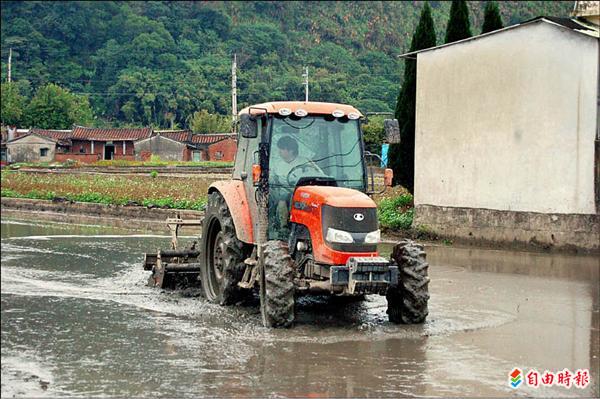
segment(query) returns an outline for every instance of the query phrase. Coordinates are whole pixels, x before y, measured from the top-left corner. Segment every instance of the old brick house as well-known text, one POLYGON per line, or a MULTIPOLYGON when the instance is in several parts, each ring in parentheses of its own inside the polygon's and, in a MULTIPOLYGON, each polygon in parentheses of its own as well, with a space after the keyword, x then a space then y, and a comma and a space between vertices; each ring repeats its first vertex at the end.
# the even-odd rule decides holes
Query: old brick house
POLYGON ((234 161, 237 148, 237 138, 236 134, 196 134, 192 136, 192 142, 200 153, 200 155, 206 158, 203 160, 218 161, 227 161, 229 162, 234 161))
POLYGON ((235 134, 195 134, 188 130, 177 130, 153 131, 151 127, 137 128, 93 128, 74 126, 73 130, 23 129, 14 129, 10 133, 4 128, 2 132, 2 162, 25 162, 52 161, 63 162, 69 159, 84 163, 90 163, 102 160, 147 160, 153 155, 159 156, 162 160, 173 161, 223 161, 230 162, 234 160, 237 146, 237 138, 235 134))
POLYGON ((83 162, 93 162, 99 160, 109 160, 116 159, 135 160, 134 142, 140 140, 150 137, 152 133, 151 127, 137 128, 91 128, 75 126, 72 131, 70 138, 71 144, 68 152, 61 154, 57 154, 56 161, 62 161, 66 159, 74 159, 83 162))

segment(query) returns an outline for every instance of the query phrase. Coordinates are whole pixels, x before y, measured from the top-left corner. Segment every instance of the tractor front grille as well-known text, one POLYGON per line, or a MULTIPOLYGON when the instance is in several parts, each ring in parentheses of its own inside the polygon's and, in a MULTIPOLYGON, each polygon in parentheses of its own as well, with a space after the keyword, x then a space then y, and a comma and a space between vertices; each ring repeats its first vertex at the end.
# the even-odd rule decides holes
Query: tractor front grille
POLYGON ((354 239, 354 243, 327 243, 328 246, 337 251, 350 252, 374 252, 378 249, 376 244, 367 244, 363 241, 367 233, 374 231, 378 229, 378 224, 376 208, 349 208, 333 207, 325 204, 322 208, 322 220, 323 236, 326 236, 329 227, 351 233, 354 239), (356 217, 354 215, 363 215, 356 217))

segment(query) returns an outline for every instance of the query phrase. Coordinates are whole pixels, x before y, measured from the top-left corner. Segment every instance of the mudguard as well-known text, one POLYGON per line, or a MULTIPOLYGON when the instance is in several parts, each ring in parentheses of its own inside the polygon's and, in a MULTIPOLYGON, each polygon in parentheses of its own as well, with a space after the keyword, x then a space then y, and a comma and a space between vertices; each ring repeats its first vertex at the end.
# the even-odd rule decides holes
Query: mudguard
POLYGON ((249 205, 243 183, 242 181, 234 180, 227 181, 218 181, 213 183, 209 186, 208 193, 218 191, 224 198, 232 217, 236 232, 237 238, 243 242, 250 244, 254 244, 252 219, 249 205))

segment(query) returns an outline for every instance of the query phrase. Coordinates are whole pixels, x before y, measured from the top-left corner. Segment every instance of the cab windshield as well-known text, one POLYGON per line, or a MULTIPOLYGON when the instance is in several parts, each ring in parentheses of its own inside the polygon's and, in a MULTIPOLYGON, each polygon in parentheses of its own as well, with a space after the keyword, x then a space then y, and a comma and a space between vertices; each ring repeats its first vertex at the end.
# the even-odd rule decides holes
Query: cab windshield
POLYGON ((335 118, 328 116, 309 116, 301 118, 291 117, 273 117, 271 137, 269 183, 270 187, 292 190, 301 177, 317 177, 336 180, 338 187, 345 187, 365 191, 364 174, 358 120, 350 120, 346 118, 335 118))

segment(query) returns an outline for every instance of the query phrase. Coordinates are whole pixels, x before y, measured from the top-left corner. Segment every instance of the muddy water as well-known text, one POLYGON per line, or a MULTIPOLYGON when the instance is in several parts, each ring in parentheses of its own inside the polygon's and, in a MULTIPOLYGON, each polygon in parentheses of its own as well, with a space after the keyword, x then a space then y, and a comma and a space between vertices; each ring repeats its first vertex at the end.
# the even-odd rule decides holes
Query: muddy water
POLYGON ((168 236, 127 235, 109 228, 2 220, 1 309, 2 396, 245 396, 360 396, 383 397, 414 396, 598 396, 599 350, 599 258, 467 249, 438 246, 428 247, 431 282, 430 317, 423 326, 398 326, 387 323, 385 297, 369 296, 365 301, 351 303, 320 298, 301 301, 297 307, 297 325, 291 330, 268 330, 260 326, 258 306, 222 307, 211 304, 192 293, 161 292, 144 286, 148 273, 141 270, 141 252, 169 245, 168 236), (592 382, 586 389, 509 387, 507 375, 515 367, 530 370, 590 369, 592 382))

